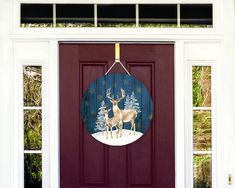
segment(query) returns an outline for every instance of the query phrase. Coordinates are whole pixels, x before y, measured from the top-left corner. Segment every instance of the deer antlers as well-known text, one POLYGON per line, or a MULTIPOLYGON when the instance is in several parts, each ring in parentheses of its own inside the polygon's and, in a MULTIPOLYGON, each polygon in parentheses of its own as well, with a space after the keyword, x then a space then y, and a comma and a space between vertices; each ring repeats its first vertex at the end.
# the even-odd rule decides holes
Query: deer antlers
POLYGON ((121 87, 121 97, 118 99, 117 100, 119 103, 124 97, 125 99, 125 92, 121 87))
POLYGON ((106 97, 110 99, 111 101, 115 100, 110 96, 111 94, 111 88, 107 89, 106 93, 106 97))
MULTIPOLYGON (((125 98, 125 92, 121 87, 121 96, 119 99, 117 95, 117 97, 116 101, 119 102, 124 98, 125 98)), ((111 94, 111 88, 110 88, 108 89, 107 89, 106 93, 106 97, 110 99, 112 101, 114 101, 114 98, 110 96, 111 94)))

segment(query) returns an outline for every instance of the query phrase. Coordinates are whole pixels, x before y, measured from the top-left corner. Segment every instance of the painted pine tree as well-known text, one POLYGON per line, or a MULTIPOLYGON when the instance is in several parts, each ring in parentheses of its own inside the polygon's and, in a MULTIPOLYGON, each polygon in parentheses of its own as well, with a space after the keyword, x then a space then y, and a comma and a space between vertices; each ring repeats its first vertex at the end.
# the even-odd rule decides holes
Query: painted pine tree
POLYGON ((134 91, 133 91, 130 97, 130 101, 132 108, 132 109, 136 109, 136 110, 139 114, 141 112, 140 108, 139 103, 135 95, 134 91))
POLYGON ((129 93, 126 97, 126 99, 124 105, 124 109, 134 109, 139 113, 141 112, 139 104, 134 92, 134 90, 130 96, 129 93))
POLYGON ((101 106, 99 107, 96 119, 96 125, 95 130, 98 131, 104 131, 106 128, 105 121, 105 117, 103 111, 106 107, 105 104, 105 103, 103 100, 101 103, 101 106))
POLYGON ((130 98, 129 94, 128 94, 125 99, 124 105, 124 109, 130 109, 130 98))

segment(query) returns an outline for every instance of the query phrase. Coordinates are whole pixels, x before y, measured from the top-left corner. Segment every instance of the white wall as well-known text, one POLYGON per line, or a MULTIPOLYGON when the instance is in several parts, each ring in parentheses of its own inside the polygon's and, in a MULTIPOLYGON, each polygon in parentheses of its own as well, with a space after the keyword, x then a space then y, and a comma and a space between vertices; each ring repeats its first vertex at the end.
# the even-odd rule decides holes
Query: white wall
POLYGON ((11 159, 13 148, 11 147, 12 141, 12 126, 13 122, 12 109, 13 111, 12 104, 13 106, 12 99, 13 93, 12 70, 12 66, 10 52, 10 44, 9 35, 10 31, 11 15, 11 0, 0 0, 0 188, 10 188, 12 184, 11 180, 12 164, 13 164, 11 159))
MULTIPOLYGON (((13 163, 13 155, 14 151, 13 144, 14 139, 13 136, 18 123, 13 121, 14 102, 15 92, 13 87, 14 75, 14 69, 17 63, 28 60, 33 61, 41 61, 47 69, 47 73, 53 70, 56 59, 57 48, 56 44, 58 40, 85 41, 89 39, 93 41, 106 40, 124 40, 136 41, 140 40, 151 41, 176 41, 179 48, 176 50, 179 56, 178 60, 186 61, 189 60, 206 60, 208 61, 215 60, 217 64, 218 75, 217 80, 218 86, 217 97, 218 113, 217 125, 221 131, 217 133, 220 142, 218 145, 220 169, 216 188, 235 188, 235 182, 229 187, 227 179, 229 173, 235 178, 235 98, 235 29, 234 8, 234 0, 218 0, 217 9, 221 10, 219 13, 220 17, 216 16, 216 20, 221 20, 222 22, 217 23, 218 29, 216 32, 211 31, 200 34, 200 29, 196 31, 188 30, 164 30, 148 30, 147 32, 141 29, 141 34, 142 38, 136 34, 137 30, 131 31, 131 30, 116 32, 116 30, 100 30, 100 34, 93 30, 80 29, 81 31, 74 30, 70 31, 60 30, 54 30, 48 31, 44 29, 40 30, 19 30, 11 28, 13 9, 12 0, 0 0, 0 97, 0 102, 1 106, 0 111, 0 188, 17 188, 17 183, 12 180, 16 180, 13 163)), ((48 85, 52 87, 57 82, 54 80, 58 74, 52 72, 52 76, 48 76, 48 85)), ((56 105, 55 92, 51 93, 47 93, 54 102, 48 101, 48 103, 56 105)), ((183 188, 184 178, 179 178, 180 183, 178 188, 183 188)), ((50 119, 55 120, 56 116, 50 117, 47 118, 53 123, 50 119)), ((48 115, 52 113, 52 109, 48 109, 48 115)), ((184 118, 181 113, 180 117, 183 123, 184 118)), ((184 84, 180 84, 180 88, 184 89, 184 84)), ((56 137, 55 140, 51 140, 55 145, 56 137)), ((50 187, 45 182, 46 187, 50 187)), ((54 69, 57 70, 56 64, 54 69)), ((57 185, 55 181, 53 185, 57 185)), ((180 140, 181 143, 185 140, 180 140)), ((184 93, 179 91, 180 94, 184 93)), ((56 151, 55 149, 50 151, 56 151)))
POLYGON ((233 180, 233 184, 226 187, 235 187, 235 29, 234 10, 235 6, 234 1, 230 0, 225 0, 222 5, 223 15, 221 24, 222 24, 223 31, 224 35, 223 42, 221 49, 222 54, 220 64, 220 83, 221 89, 220 91, 221 107, 220 111, 222 119, 221 118, 220 126, 222 127, 221 131, 222 141, 221 145, 222 149, 222 180, 223 184, 228 182, 228 174, 232 174, 233 180))

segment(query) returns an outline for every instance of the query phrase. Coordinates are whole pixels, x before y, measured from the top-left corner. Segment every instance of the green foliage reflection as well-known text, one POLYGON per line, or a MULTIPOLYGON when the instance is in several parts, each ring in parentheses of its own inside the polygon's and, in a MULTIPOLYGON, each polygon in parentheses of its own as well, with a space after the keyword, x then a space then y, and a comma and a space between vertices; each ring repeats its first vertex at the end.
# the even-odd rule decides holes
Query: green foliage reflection
POLYGON ((24 146, 25 150, 40 150, 42 147, 42 117, 41 110, 24 110, 24 146))
POLYGON ((25 188, 41 188, 42 186, 42 159, 41 154, 24 154, 24 182, 25 188))
POLYGON ((24 106, 41 106, 41 86, 42 81, 41 76, 41 67, 39 66, 25 66, 23 71, 24 79, 24 106))
MULTIPOLYGON (((55 27, 62 28, 72 28, 90 27, 94 27, 96 26, 92 23, 56 23, 55 27)), ((157 23, 141 23, 140 22, 139 27, 152 28, 177 28, 178 26, 177 24, 157 23)), ((119 27, 117 28, 125 27, 129 27, 131 28, 136 27, 136 23, 98 23, 98 27, 119 27)), ((51 23, 22 23, 21 26, 23 28, 52 28, 55 26, 51 23)), ((182 24, 181 23, 180 28, 212 28, 212 26, 203 24, 182 24)))
POLYGON ((211 188, 211 155, 194 155, 194 188, 211 188))
POLYGON ((211 67, 209 66, 194 66, 192 70, 193 72, 193 106, 198 107, 210 107, 211 105, 211 67))
POLYGON ((193 134, 194 150, 197 151, 203 151, 201 150, 210 151, 211 149, 211 111, 194 111, 193 118, 193 134))

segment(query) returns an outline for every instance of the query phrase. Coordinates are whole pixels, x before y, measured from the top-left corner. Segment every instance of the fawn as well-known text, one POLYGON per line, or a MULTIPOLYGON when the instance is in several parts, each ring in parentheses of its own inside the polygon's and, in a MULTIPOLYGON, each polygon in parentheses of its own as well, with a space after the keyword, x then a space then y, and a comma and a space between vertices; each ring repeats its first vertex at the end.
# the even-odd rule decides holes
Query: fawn
POLYGON ((116 138, 118 138, 119 131, 120 133, 120 138, 122 133, 120 131, 122 128, 122 123, 123 125, 121 118, 119 117, 115 117, 115 116, 111 118, 109 118, 108 114, 111 109, 107 110, 103 110, 104 116, 105 116, 106 132, 106 139, 108 139, 108 132, 110 128, 111 138, 113 138, 112 134, 112 130, 115 125, 117 128, 118 129, 116 138))

